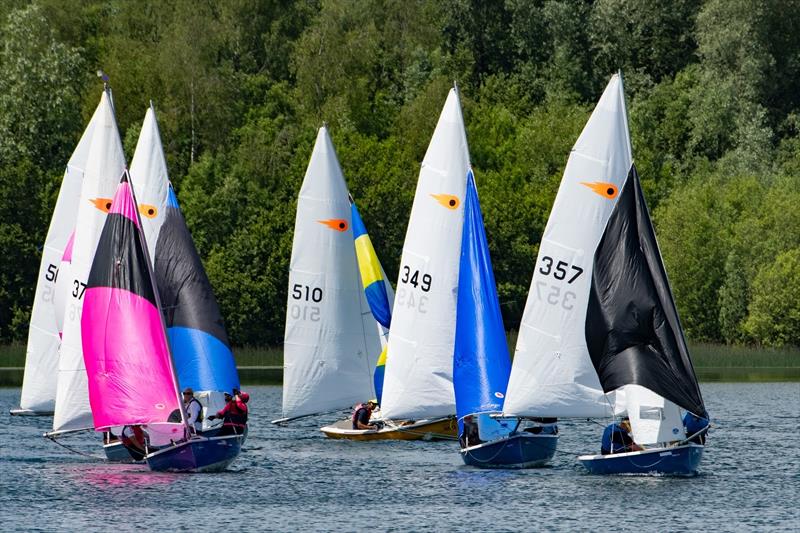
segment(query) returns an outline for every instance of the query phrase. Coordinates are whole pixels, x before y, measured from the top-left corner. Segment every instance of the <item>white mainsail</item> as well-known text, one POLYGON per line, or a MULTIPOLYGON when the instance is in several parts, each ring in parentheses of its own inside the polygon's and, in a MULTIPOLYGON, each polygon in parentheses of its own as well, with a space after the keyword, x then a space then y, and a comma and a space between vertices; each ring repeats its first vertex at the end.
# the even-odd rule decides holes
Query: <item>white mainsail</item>
POLYGON ((64 307, 60 306, 62 316, 58 316, 59 307, 56 292, 62 256, 72 233, 76 221, 82 183, 91 141, 100 110, 98 106, 68 162, 44 245, 31 317, 27 347, 25 368, 20 403, 20 409, 37 413, 53 413, 55 405, 61 327, 64 307))
POLYGON ((591 284, 594 254, 632 164, 632 153, 628 130, 622 79, 614 74, 572 150, 542 239, 522 320, 504 407, 505 414, 521 416, 574 417, 608 416, 613 413, 613 400, 604 394, 587 348, 585 337, 586 312, 591 284))
POLYGON ((283 417, 292 418, 348 407, 354 403, 375 397, 372 376, 380 351, 378 334, 362 289, 353 241, 349 195, 327 128, 322 126, 319 131, 299 195, 290 267, 284 350, 283 417))
POLYGON ((403 249, 391 324, 381 409, 385 418, 398 419, 419 419, 455 415, 455 400, 452 382, 459 266, 463 220, 463 204, 470 161, 466 134, 457 90, 452 89, 448 96, 422 164, 403 249))
POLYGON ((151 105, 146 112, 130 167, 130 173, 139 212, 151 262, 155 261, 155 249, 161 227, 163 225, 169 189, 169 181, 167 166, 154 109, 151 105))
POLYGON ((58 379, 53 427, 54 433, 93 427, 93 422, 88 397, 87 377, 83 357, 81 331, 82 300, 94 255, 110 204, 125 168, 124 154, 109 93, 104 91, 97 113, 97 117, 88 154, 76 220, 72 254, 70 292, 65 312, 63 334, 58 369, 58 379))

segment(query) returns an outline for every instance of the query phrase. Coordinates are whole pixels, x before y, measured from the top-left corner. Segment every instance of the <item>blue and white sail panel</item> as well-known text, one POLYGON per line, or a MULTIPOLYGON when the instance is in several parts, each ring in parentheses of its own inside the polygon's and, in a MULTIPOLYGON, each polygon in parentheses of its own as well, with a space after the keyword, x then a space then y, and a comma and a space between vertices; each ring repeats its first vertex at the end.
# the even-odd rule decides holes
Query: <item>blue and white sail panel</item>
POLYGON ((209 281, 182 214, 173 190, 170 185, 163 224, 158 235, 155 257, 155 272, 169 337, 171 349, 181 388, 190 387, 197 391, 229 391, 240 386, 235 362, 219 308, 209 281))
POLYGON ((461 249, 453 375, 456 403, 456 410, 459 420, 469 414, 501 412, 511 370, 511 366, 488 245, 473 174, 468 172, 461 249))

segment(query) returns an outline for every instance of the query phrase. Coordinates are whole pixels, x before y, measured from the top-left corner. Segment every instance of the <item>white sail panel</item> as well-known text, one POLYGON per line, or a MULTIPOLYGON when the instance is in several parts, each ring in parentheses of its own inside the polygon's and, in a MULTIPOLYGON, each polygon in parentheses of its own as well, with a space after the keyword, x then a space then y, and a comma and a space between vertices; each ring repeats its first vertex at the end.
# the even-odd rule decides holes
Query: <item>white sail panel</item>
POLYGON ((69 273, 64 274, 60 267, 63 253, 71 236, 76 221, 82 183, 93 132, 100 110, 98 106, 68 162, 44 245, 31 317, 27 347, 25 368, 20 403, 20 408, 34 412, 53 413, 55 404, 59 346, 64 307, 56 305, 65 300, 65 295, 57 295, 57 284, 60 278, 69 277, 69 273))
POLYGON ((636 443, 642 445, 648 445, 660 443, 667 443, 684 439, 686 435, 678 406, 646 388, 632 383, 621 388, 625 390, 625 408, 630 419, 633 438, 636 443))
POLYGON ((459 265, 463 219, 463 206, 467 176, 470 166, 468 146, 459 99, 455 90, 451 89, 422 164, 403 249, 392 317, 381 410, 385 418, 402 419, 419 419, 455 415, 455 403, 452 375, 459 265))
POLYGON ((345 408, 374 397, 372 374, 380 352, 378 333, 364 296, 354 248, 348 192, 327 128, 323 127, 319 131, 299 196, 290 268, 284 348, 283 416, 288 418, 345 408))
POLYGON ((147 110, 130 167, 131 180, 134 190, 151 263, 155 261, 155 249, 161 227, 164 221, 169 185, 168 172, 157 122, 154 110, 152 106, 147 110))
POLYGON ((594 254, 632 164, 632 154, 628 131, 622 80, 616 74, 611 80, 571 152, 541 243, 518 338, 504 409, 507 414, 522 416, 575 417, 607 416, 613 412, 612 402, 604 395, 587 349, 585 338, 586 312, 591 284, 594 254))
POLYGON ((58 380, 53 429, 57 432, 92 427, 93 423, 88 398, 88 385, 82 350, 81 329, 82 302, 90 269, 107 212, 125 167, 125 158, 109 94, 104 91, 97 111, 98 115, 89 149, 76 220, 72 254, 70 290, 65 312, 62 344, 58 367, 58 380))

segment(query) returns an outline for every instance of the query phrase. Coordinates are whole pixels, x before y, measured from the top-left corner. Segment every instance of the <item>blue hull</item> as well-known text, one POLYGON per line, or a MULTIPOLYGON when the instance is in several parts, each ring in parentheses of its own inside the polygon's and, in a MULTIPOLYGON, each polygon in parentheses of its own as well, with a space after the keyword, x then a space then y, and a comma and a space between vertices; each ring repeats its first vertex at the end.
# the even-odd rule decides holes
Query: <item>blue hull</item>
POLYGON ((650 449, 642 451, 608 455, 602 455, 580 456, 578 459, 591 474, 613 475, 618 474, 629 474, 650 475, 654 474, 669 475, 682 475, 687 476, 696 474, 703 454, 704 446, 692 443, 685 445, 667 448, 650 449))
POLYGON ((239 454, 241 450, 241 437, 236 435, 207 438, 201 437, 182 442, 175 445, 160 449, 150 454, 146 458, 147 463, 151 470, 162 472, 166 471, 175 472, 217 472, 225 470, 239 454))
POLYGON ((483 468, 528 468, 542 466, 551 460, 555 453, 559 436, 553 435, 539 435, 523 432, 493 441, 487 442, 461 450, 462 458, 467 465, 483 468))

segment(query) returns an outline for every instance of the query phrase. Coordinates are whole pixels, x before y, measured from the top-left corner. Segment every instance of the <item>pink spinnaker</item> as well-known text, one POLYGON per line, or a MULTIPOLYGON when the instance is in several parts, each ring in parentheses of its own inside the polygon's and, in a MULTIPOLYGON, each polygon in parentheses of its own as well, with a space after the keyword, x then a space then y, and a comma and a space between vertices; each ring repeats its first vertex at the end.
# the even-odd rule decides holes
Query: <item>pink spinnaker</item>
POLYGON ((95 428, 101 430, 112 426, 166 422, 171 412, 179 408, 173 380, 169 353, 159 312, 149 301, 126 290, 99 287, 86 290, 82 321, 84 358, 89 379, 89 395, 95 428))
MULTIPOLYGON (((179 407, 169 350, 159 310, 151 301, 126 289, 102 286, 88 288, 85 293, 81 323, 84 360, 88 377, 89 395, 95 429, 103 430, 113 426, 167 422, 170 414, 179 407)), ((136 210, 128 182, 122 182, 117 190, 109 214, 119 214, 133 222, 137 231, 122 238, 140 238, 136 210)), ((121 264, 128 263, 133 259, 126 257, 96 257, 94 261, 117 261, 121 264)), ((119 224, 120 220, 109 217, 106 224, 119 224)), ((147 285, 152 281, 147 278, 136 282, 147 285)), ((118 280, 125 283, 124 272, 118 280)), ((120 243, 120 249, 128 249, 120 243)), ((135 275, 132 270, 128 275, 135 275)))

